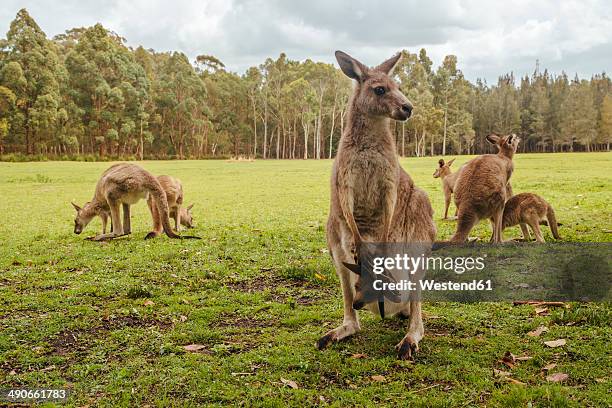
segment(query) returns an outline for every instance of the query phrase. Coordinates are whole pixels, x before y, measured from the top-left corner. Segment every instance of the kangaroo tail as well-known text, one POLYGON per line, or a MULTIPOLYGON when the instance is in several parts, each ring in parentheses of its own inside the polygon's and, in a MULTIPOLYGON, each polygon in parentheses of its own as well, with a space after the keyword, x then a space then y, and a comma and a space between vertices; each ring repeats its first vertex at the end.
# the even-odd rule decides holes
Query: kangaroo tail
POLYGON ((163 229, 166 234, 169 238, 177 239, 181 239, 181 236, 173 232, 170 224, 169 217, 169 210, 166 193, 165 192, 156 178, 152 178, 149 187, 149 192, 153 198, 153 202, 157 209, 163 229))
POLYGON ((558 226, 553 208, 549 205, 547 209, 547 215, 548 223, 552 233, 553 237, 558 240, 561 239, 561 238, 558 231, 558 226))

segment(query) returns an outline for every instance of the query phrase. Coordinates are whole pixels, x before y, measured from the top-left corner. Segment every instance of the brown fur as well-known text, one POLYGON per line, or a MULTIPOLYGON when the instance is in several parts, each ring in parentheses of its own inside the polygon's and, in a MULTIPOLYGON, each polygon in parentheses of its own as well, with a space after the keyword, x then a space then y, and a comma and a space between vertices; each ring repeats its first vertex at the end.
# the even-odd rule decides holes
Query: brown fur
MULTIPOLYGON (((192 204, 186 208, 182 207, 184 196, 182 184, 180 180, 171 176, 163 175, 156 177, 166 194, 169 210, 169 217, 174 219, 175 223, 175 230, 179 233, 181 224, 188 228, 193 228, 193 221, 191 212, 192 204)), ((158 216, 154 216, 154 232, 159 235, 162 231, 162 225, 158 216)), ((147 203, 152 213, 157 213, 157 207, 154 202, 153 197, 149 196, 147 203)))
POLYGON ((498 154, 486 154, 477 157, 465 164, 457 179, 454 190, 458 216, 457 229, 450 241, 457 242, 463 242, 467 240, 470 231, 477 222, 482 219, 490 219, 493 231, 491 241, 497 243, 502 242, 502 220, 504 205, 511 191, 509 183, 514 167, 512 160, 520 139, 517 135, 500 136, 493 134, 486 137, 489 142, 496 145, 499 150, 498 154))
POLYGON ((557 228, 558 224, 552 206, 540 196, 532 193, 521 193, 512 197, 506 202, 503 214, 502 228, 504 229, 511 226, 520 225, 524 240, 530 240, 530 236, 527 227, 528 224, 534 233, 536 241, 541 242, 545 242, 539 227, 540 223, 547 222, 555 239, 561 239, 557 228))
POLYGON ((112 166, 103 173, 96 186, 93 199, 77 210, 74 233, 80 234, 85 227, 95 216, 99 216, 104 212, 110 212, 112 221, 112 231, 108 234, 104 233, 95 237, 94 240, 104 240, 114 238, 131 233, 130 206, 149 195, 153 196, 156 202, 156 213, 151 212, 155 222, 160 222, 166 234, 171 238, 182 238, 172 231, 168 216, 168 205, 165 193, 155 176, 135 164, 121 163, 112 166), (120 217, 120 206, 123 206, 123 224, 120 217))
MULTIPOLYGON (((433 175, 434 178, 440 178, 442 182, 444 195, 445 195, 445 207, 444 220, 448 219, 448 211, 457 178, 462 168, 460 168, 458 172, 453 173, 450 167, 453 163, 455 159, 453 159, 445 163, 443 159, 439 159, 439 167, 435 171, 433 175)), ((457 213, 457 209, 455 212, 455 218, 457 213)))
MULTIPOLYGON (((350 271, 344 264, 355 262, 360 242, 432 242, 435 236, 435 227, 432 219, 433 211, 426 194, 415 186, 411 178, 401 167, 397 158, 395 142, 389 128, 391 119, 406 120, 410 115, 412 107, 393 80, 389 76, 399 59, 399 54, 373 69, 366 67, 343 52, 336 52, 336 57, 344 73, 357 81, 349 105, 346 127, 339 144, 339 149, 332 169, 330 214, 327 225, 327 243, 343 290, 344 318, 342 325, 330 331, 318 341, 317 347, 322 348, 334 341, 338 341, 357 332, 360 328, 356 309, 364 307, 371 311, 378 312, 377 302, 364 304, 358 275, 350 271), (376 87, 381 87, 386 91, 381 95, 376 93, 376 87)), ((385 309, 389 315, 398 313, 410 316, 408 332, 398 345, 399 357, 403 359, 411 357, 417 350, 424 331, 420 303, 415 301, 407 303, 393 303, 385 301, 385 309)))

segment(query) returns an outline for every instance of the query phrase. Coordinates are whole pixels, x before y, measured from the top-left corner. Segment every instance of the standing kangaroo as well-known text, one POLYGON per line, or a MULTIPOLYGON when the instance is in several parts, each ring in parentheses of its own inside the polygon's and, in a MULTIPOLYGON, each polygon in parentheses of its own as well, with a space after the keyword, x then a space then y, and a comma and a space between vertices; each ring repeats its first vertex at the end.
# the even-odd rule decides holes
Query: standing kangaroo
POLYGON ((532 193, 520 193, 507 200, 503 213, 502 229, 519 224, 525 240, 529 240, 530 237, 527 225, 530 226, 535 236, 536 241, 541 242, 545 242, 539 226, 541 223, 550 227, 552 234, 555 239, 561 239, 557 228, 559 224, 557 223, 555 213, 551 205, 541 197, 532 193))
MULTIPOLYGON (((113 231, 96 236, 93 240, 98 241, 116 238, 131 233, 130 206, 136 203, 141 199, 146 198, 150 195, 154 197, 158 211, 153 215, 154 222, 161 222, 165 233, 171 238, 182 238, 173 232, 168 217, 168 205, 165 192, 155 176, 136 165, 127 163, 120 163, 112 166, 103 173, 96 186, 93 199, 85 204, 82 208, 78 207, 75 223, 74 233, 80 234, 87 225, 95 216, 99 216, 105 211, 110 211, 113 231), (123 224, 120 218, 120 206, 123 206, 123 224)), ((156 236, 153 231, 144 238, 146 239, 156 236)))
MULTIPOLYGON (((454 189, 455 183, 461 169, 457 172, 453 173, 450 167, 456 159, 453 159, 445 163, 444 159, 439 159, 439 167, 435 171, 433 175, 434 178, 440 178, 442 182, 445 199, 445 207, 444 220, 448 219, 448 210, 450 205, 451 199, 454 189)), ((455 216, 458 214, 456 209, 455 216)))
POLYGON ((502 243, 502 223, 504 204, 511 194, 511 188, 509 181, 514 168, 512 160, 520 141, 519 137, 513 134, 505 136, 493 134, 486 137, 487 141, 497 146, 498 154, 486 154, 478 156, 465 164, 459 175, 455 184, 455 203, 457 207, 458 220, 456 232, 451 239, 452 242, 463 242, 467 240, 470 231, 479 220, 489 218, 493 229, 491 242, 502 243))
MULTIPOLYGON (((166 194, 169 211, 169 217, 173 218, 175 222, 175 230, 179 233, 181 224, 192 229, 193 223, 191 212, 192 204, 186 208, 182 207, 184 196, 183 189, 181 181, 171 176, 161 175, 156 178, 166 194)), ((148 198, 147 203, 153 216, 154 224, 153 232, 157 235, 161 234, 162 228, 161 218, 158 213, 157 206, 151 194, 148 198)))
POLYGON ((432 217, 433 210, 426 194, 415 186, 409 175, 401 168, 396 153, 395 139, 390 130, 390 119, 405 121, 411 116, 412 105, 400 91, 397 84, 390 76, 400 58, 398 54, 374 68, 369 68, 343 52, 337 51, 335 55, 342 71, 356 82, 349 104, 346 127, 339 143, 339 149, 332 169, 330 214, 327 225, 327 244, 342 287, 344 314, 343 323, 320 338, 316 346, 320 349, 354 334, 361 329, 356 310, 364 307, 373 312, 380 312, 382 316, 399 313, 405 316, 410 315, 408 332, 396 347, 400 359, 410 358, 418 349, 418 344, 424 333, 420 303, 412 300, 404 303, 391 303, 385 309, 386 300, 365 302, 363 282, 368 280, 359 275, 359 268, 350 268, 357 258, 361 242, 417 242, 431 244, 436 232, 432 217))

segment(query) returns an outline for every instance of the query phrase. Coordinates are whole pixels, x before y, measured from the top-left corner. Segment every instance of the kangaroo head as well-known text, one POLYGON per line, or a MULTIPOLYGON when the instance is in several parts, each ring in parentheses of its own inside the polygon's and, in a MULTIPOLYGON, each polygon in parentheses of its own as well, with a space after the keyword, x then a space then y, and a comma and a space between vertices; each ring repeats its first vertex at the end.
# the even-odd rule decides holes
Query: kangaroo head
POLYGON ((363 308, 367 304, 386 298, 391 301, 397 303, 401 301, 400 294, 396 291, 392 291, 388 290, 384 291, 379 291, 375 289, 374 280, 380 280, 387 283, 394 282, 393 278, 386 274, 376 274, 361 267, 361 265, 344 263, 344 266, 357 275, 357 278, 354 282, 354 294, 352 307, 356 310, 363 308))
POLYGON ((367 115, 381 117, 387 117, 404 122, 410 117, 413 107, 409 100, 402 94, 397 83, 390 77, 401 56, 400 52, 374 68, 369 68, 357 60, 342 51, 336 51, 335 55, 343 73, 357 82, 353 92, 353 106, 359 111, 367 115))
POLYGON ((95 216, 99 214, 99 212, 91 202, 86 202, 83 207, 81 207, 74 203, 71 203, 73 207, 76 211, 76 215, 74 221, 74 233, 79 235, 95 216))
POLYGON ((490 143, 496 146, 499 154, 512 158, 517 149, 518 145, 520 141, 520 137, 515 134, 505 135, 507 136, 501 136, 495 133, 492 133, 485 138, 490 143))
POLYGON ((455 159, 450 160, 449 162, 445 163, 444 159, 440 159, 439 162, 439 166, 435 171, 433 175, 434 178, 437 178, 441 177, 443 178, 448 175, 452 173, 450 167, 454 161, 455 159))
POLYGON ((192 212, 191 211, 192 207, 193 209, 194 204, 192 204, 185 208, 181 208, 180 213, 180 223, 184 226, 188 228, 194 228, 192 212))

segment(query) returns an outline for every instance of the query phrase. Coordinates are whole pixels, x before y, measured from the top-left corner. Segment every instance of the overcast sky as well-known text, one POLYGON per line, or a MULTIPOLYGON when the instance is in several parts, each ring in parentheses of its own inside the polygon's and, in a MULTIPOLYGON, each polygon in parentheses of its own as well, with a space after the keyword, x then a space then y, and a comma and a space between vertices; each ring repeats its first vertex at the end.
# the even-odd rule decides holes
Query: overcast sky
POLYGON ((69 0, 53 1, 31 0, 2 0, 0 11, 0 32, 5 33, 18 10, 25 6, 49 37, 74 27, 92 25, 98 22, 125 37, 131 46, 142 45, 159 51, 178 50, 185 52, 192 61, 197 54, 212 54, 221 59, 230 70, 241 73, 250 66, 262 63, 266 57, 276 57, 281 52, 286 52, 289 58, 334 62, 333 52, 337 49, 345 51, 369 65, 375 65, 403 48, 414 53, 424 46, 437 66, 446 54, 457 54, 460 67, 468 79, 484 78, 494 83, 498 75, 512 71, 518 76, 533 72, 536 60, 557 74, 562 70, 585 77, 604 71, 612 72, 612 0, 582 0, 494 1, 478 0, 456 1, 427 1, 405 0, 390 1, 332 0, 210 0, 206 1, 108 0, 69 0))

